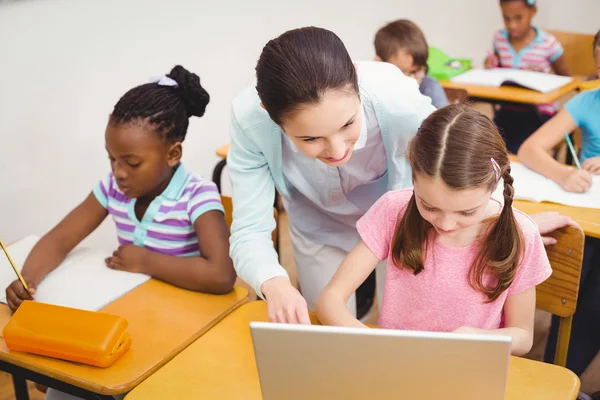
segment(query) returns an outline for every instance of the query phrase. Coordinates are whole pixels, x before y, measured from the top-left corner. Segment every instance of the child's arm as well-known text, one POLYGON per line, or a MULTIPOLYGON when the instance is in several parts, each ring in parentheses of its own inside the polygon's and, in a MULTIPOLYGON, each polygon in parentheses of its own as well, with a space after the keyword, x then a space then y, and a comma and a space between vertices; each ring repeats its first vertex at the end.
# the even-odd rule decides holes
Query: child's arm
MULTIPOLYGON (((69 252, 98 227, 107 216, 107 211, 91 192, 86 199, 66 216, 58 225, 40 239, 34 247, 25 262, 22 271, 23 277, 31 288, 35 289, 47 274, 55 269, 65 258, 69 252)), ((31 299, 23 289, 19 281, 15 281, 6 289, 7 303, 14 312, 24 299, 31 299)))
POLYGON ((455 332, 475 333, 501 335, 507 335, 512 337, 512 344, 511 353, 515 356, 522 356, 528 353, 531 349, 533 342, 533 337, 536 295, 535 287, 532 287, 519 294, 508 296, 504 306, 505 327, 500 329, 491 330, 487 330, 465 327, 457 329, 455 332))
POLYGON ((236 277, 232 262, 229 256, 229 231, 222 213, 216 210, 211 210, 200 215, 194 222, 194 226, 199 242, 200 256, 190 257, 178 257, 161 254, 138 246, 131 245, 121 246, 106 262, 110 268, 132 272, 143 273, 164 281, 175 286, 194 291, 221 294, 230 292, 234 284, 236 277))
POLYGON ((488 53, 484 61, 484 67, 485 69, 498 68, 499 66, 499 57, 496 50, 494 45, 494 50, 492 51, 488 51, 488 53))
POLYGON ((552 158, 550 154, 551 150, 559 143, 564 140, 565 133, 573 131, 577 127, 576 123, 567 110, 563 108, 562 110, 527 139, 520 148, 518 152, 519 159, 529 168, 551 179, 563 187, 566 191, 575 192, 585 192, 590 189, 592 182, 592 176, 588 171, 582 170, 580 171, 574 168, 560 163, 552 158))
POLYGON ((357 246, 348 254, 327 286, 319 297, 316 302, 316 311, 319 321, 325 325, 331 325, 357 327, 365 327, 365 325, 355 318, 345 305, 350 297, 356 290, 366 279, 380 261, 367 246, 362 239, 357 246))
POLYGON ((551 66, 555 73, 555 74, 565 76, 571 76, 571 73, 569 68, 567 65, 564 55, 561 55, 561 56, 551 63, 551 66))

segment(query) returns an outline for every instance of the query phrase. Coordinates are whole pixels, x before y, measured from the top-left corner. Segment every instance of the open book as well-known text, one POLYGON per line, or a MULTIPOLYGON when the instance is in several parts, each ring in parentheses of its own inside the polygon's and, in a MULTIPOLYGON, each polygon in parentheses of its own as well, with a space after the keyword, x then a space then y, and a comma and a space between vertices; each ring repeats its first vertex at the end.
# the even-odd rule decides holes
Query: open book
POLYGON ((500 87, 501 86, 515 86, 537 91, 543 93, 547 93, 557 89, 572 81, 573 77, 568 77, 530 71, 502 68, 496 68, 494 69, 472 69, 451 79, 452 82, 484 86, 500 87))
MULTIPOLYGON (((41 282, 34 297, 36 301, 57 305, 93 311, 97 311, 151 278, 146 275, 113 270, 106 267, 104 261, 106 254, 83 247, 79 247, 72 251, 62 263, 41 282)), ((21 269, 29 253, 40 238, 35 236, 29 236, 12 245, 8 249, 17 269, 21 269)), ((17 278, 4 254, 0 254, 0 287, 1 293, 0 302, 6 303, 5 288, 17 278)))
POLYGON ((529 169, 520 163, 514 162, 511 165, 511 174, 514 179, 515 199, 520 200, 526 200, 536 202, 550 202, 573 206, 591 208, 600 208, 600 176, 596 175, 593 179, 593 183, 590 191, 586 193, 570 193, 563 190, 561 186, 549 179, 529 169))

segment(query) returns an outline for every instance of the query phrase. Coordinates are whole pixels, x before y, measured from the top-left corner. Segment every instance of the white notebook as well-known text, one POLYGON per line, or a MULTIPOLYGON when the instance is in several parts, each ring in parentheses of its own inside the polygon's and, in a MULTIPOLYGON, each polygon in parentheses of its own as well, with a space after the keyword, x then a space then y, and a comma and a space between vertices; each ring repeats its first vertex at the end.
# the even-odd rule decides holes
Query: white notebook
POLYGON ((452 82, 467 84, 486 86, 499 87, 504 85, 519 86, 544 93, 550 92, 559 88, 572 81, 573 77, 568 77, 531 71, 502 68, 496 68, 494 69, 473 69, 452 78, 452 82))
POLYGON ((561 186, 549 179, 529 169, 522 164, 513 162, 511 165, 511 174, 514 179, 515 199, 520 200, 526 200, 536 202, 550 202, 573 206, 591 208, 600 208, 600 176, 596 175, 593 179, 593 183, 590 191, 582 194, 578 193, 570 193, 563 190, 561 186))
MULTIPOLYGON (((88 248, 78 247, 71 252, 64 261, 41 282, 34 297, 36 301, 86 310, 97 311, 151 278, 146 275, 112 270, 105 266, 104 260, 108 255, 88 248)), ((29 253, 40 238, 35 236, 29 236, 8 247, 9 252, 17 268, 21 269, 29 253)), ((4 254, 0 254, 0 289, 1 293, 0 302, 6 303, 5 288, 17 278, 4 254)))

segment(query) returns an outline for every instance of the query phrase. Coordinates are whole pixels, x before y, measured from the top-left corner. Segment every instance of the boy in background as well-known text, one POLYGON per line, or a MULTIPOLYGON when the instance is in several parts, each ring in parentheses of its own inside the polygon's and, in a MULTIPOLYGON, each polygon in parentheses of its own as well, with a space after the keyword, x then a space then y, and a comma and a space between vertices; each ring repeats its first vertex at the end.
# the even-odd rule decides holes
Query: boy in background
POLYGON ((420 91, 424 95, 430 97, 433 105, 437 108, 442 108, 449 104, 448 99, 440 83, 433 77, 427 74, 427 61, 429 53, 427 42, 423 33, 417 25, 411 21, 405 19, 401 19, 389 23, 377 32, 374 42, 376 54, 375 60, 387 62, 397 66, 404 74, 413 78, 418 82, 420 91))

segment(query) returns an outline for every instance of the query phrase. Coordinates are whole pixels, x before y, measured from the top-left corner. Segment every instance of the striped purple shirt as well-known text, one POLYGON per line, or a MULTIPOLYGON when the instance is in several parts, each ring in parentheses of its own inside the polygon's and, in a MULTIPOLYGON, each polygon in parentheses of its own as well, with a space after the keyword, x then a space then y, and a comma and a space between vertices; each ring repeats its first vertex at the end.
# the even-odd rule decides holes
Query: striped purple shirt
POLYGON ((215 184, 187 171, 181 163, 166 189, 151 202, 141 221, 135 216, 135 207, 136 199, 130 199, 119 190, 112 172, 92 190, 96 198, 112 217, 116 225, 119 244, 134 244, 164 254, 174 256, 196 256, 200 255, 198 240, 194 227, 194 223, 199 216, 208 211, 217 210, 224 212, 219 193, 215 184))
MULTIPOLYGON (((536 37, 529 45, 522 49, 517 53, 510 42, 508 31, 505 29, 499 31, 495 34, 493 42, 494 51, 498 56, 499 62, 498 67, 502 68, 521 69, 527 69, 533 67, 544 73, 550 73, 552 64, 564 53, 564 49, 555 36, 539 28, 535 28, 537 33, 536 37)), ((556 113, 557 109, 556 104, 546 104, 538 106, 540 112, 545 114, 552 115, 556 113)))

